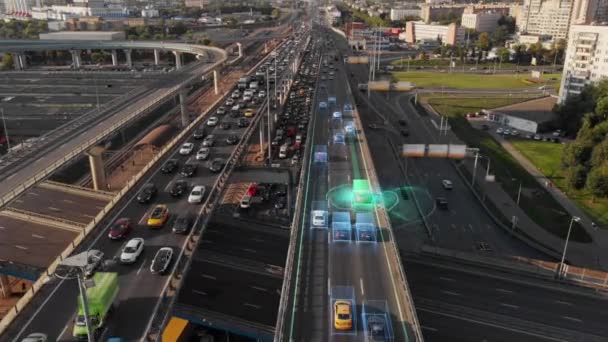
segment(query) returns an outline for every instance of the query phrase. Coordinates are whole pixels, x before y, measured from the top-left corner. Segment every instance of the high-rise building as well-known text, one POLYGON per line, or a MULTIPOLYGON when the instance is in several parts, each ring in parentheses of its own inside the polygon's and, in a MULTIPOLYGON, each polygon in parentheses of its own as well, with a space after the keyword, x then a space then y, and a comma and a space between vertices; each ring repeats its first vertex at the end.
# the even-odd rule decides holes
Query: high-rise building
POLYGON ((599 22, 608 20, 608 3, 604 0, 524 0, 523 7, 517 25, 520 32, 535 35, 548 35, 555 39, 567 38, 568 30, 571 24, 589 24, 593 22, 599 22))
POLYGON ((405 41, 412 44, 423 41, 440 41, 444 45, 455 45, 464 42, 465 31, 462 27, 455 24, 443 25, 427 24, 423 22, 415 22, 411 21, 406 23, 405 41))
POLYGON ((570 30, 559 94, 560 102, 565 101, 570 95, 579 94, 585 85, 594 83, 608 76, 608 25, 572 25, 570 30))
POLYGON ((472 29, 478 32, 486 32, 491 33, 495 31, 498 26, 498 21, 502 18, 503 14, 499 12, 480 12, 478 13, 463 13, 461 20, 461 25, 466 28, 472 29))

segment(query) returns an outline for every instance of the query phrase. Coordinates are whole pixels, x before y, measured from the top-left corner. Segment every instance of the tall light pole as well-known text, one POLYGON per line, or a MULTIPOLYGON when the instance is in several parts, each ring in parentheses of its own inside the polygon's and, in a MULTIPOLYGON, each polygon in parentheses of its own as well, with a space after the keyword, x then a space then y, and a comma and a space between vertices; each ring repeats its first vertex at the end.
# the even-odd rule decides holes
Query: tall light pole
MULTIPOLYGON (((267 109, 268 129, 267 127, 268 133, 267 147, 268 157, 268 164, 270 167, 271 163, 271 122, 270 107, 269 88, 269 84, 270 83, 266 82, 267 87, 266 102, 267 109)), ((266 78, 268 81, 268 70, 266 70, 266 78)), ((276 86, 276 77, 275 79, 275 88, 276 86)), ((260 121, 263 122, 263 120, 260 121)), ((275 71, 276 73, 276 68, 275 71)))
POLYGON ((564 247, 560 263, 558 268, 556 272, 556 278, 560 278, 563 272, 564 263, 568 245, 571 232, 573 225, 574 221, 578 222, 580 221, 580 217, 574 216, 573 215, 570 221, 570 222, 564 247))
POLYGON ((7 143, 7 151, 10 151, 11 147, 10 144, 10 140, 9 135, 6 124, 4 113, 4 109, 2 108, 0 108, 0 112, 2 116, 3 127, 4 129, 4 133, 6 137, 7 143))

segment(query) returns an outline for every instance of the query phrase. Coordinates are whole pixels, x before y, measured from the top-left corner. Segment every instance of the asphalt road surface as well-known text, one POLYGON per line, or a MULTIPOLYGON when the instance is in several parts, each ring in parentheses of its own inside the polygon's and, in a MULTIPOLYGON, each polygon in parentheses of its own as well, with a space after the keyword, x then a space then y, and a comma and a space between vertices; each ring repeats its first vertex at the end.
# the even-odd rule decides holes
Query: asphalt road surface
MULTIPOLYGON (((393 327, 395 341, 407 341, 405 334, 406 329, 399 320, 400 314, 393 283, 393 275, 388 268, 381 242, 375 243, 358 243, 354 241, 341 242, 333 240, 331 229, 309 229, 310 223, 309 215, 312 203, 318 201, 327 201, 328 191, 343 186, 351 187, 353 176, 358 175, 362 178, 367 178, 366 171, 356 137, 347 141, 346 160, 330 160, 327 166, 312 166, 307 184, 307 202, 303 224, 302 255, 296 262, 300 264, 303 281, 298 299, 299 306, 295 310, 293 319, 296 323, 294 334, 295 340, 318 341, 364 340, 365 336, 361 315, 364 302, 372 300, 384 301, 388 308, 389 325, 393 327), (333 326, 333 301, 329 294, 335 293, 339 287, 346 287, 352 291, 354 304, 354 329, 347 331, 336 331, 333 326)), ((345 103, 354 103, 346 85, 347 79, 341 64, 334 62, 337 67, 334 80, 321 81, 327 87, 317 87, 312 137, 313 146, 329 145, 329 152, 333 149, 330 116, 334 111, 341 111, 345 103), (319 101, 327 102, 329 96, 336 96, 336 103, 325 110, 319 108, 319 101)), ((344 113, 343 121, 351 120, 350 114, 344 113)), ((327 61, 334 60, 325 55, 327 61)), ((333 299, 350 299, 337 297, 333 299)))

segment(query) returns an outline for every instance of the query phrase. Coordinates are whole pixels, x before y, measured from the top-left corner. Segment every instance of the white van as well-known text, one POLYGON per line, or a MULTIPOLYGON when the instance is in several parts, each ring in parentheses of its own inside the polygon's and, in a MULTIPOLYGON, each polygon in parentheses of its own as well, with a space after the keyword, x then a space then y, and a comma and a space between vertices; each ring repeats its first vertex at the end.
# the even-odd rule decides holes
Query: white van
POLYGON ((240 207, 244 209, 246 209, 250 207, 251 205, 251 196, 248 194, 244 194, 240 202, 240 207))
POLYGON ((279 154, 279 158, 282 159, 288 158, 287 157, 288 146, 287 144, 283 144, 280 148, 279 154))

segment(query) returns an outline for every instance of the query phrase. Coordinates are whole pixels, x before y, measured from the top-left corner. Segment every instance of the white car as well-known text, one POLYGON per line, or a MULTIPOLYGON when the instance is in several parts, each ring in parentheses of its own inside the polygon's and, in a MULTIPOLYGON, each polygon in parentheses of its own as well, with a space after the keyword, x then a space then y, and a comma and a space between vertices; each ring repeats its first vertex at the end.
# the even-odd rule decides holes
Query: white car
POLYGON ((201 147, 198 151, 196 155, 196 160, 204 160, 208 159, 210 152, 210 151, 209 147, 201 147))
POLYGON ((341 119, 342 117, 342 113, 340 111, 336 111, 335 113, 334 111, 332 117, 335 119, 341 119))
POLYGON ((128 264, 136 262, 138 258, 141 254, 144 248, 144 238, 134 238, 129 240, 123 249, 120 256, 120 262, 128 264))
POLYGON ((348 135, 354 135, 354 126, 351 124, 347 125, 345 125, 344 130, 345 128, 345 133, 348 135))
POLYGON ((502 134, 503 133, 503 129, 501 128, 497 128, 496 133, 498 134, 502 134))
POLYGON ((205 193, 205 186, 199 185, 195 186, 194 186, 188 198, 188 202, 191 203, 201 203, 205 193))
POLYGON ((48 337, 46 334, 42 333, 32 333, 28 335, 20 342, 46 342, 48 337))
POLYGON ((218 117, 214 116, 211 116, 207 122, 207 126, 212 127, 216 126, 217 125, 219 121, 218 117))
POLYGON ((248 102, 249 102, 253 99, 252 98, 251 96, 247 96, 247 95, 243 97, 243 101, 248 102))
POLYGON ((173 249, 170 247, 164 247, 159 249, 154 258, 150 266, 151 273, 156 274, 163 274, 167 269, 171 262, 173 254, 173 249))
POLYGON ((327 228, 328 224, 327 220, 328 218, 328 212, 324 210, 313 210, 312 213, 312 223, 313 227, 318 228, 327 228))
POLYGON ((260 98, 264 98, 266 96, 266 92, 263 90, 259 92, 258 97, 260 98))
POLYGON ((234 105, 234 100, 231 98, 230 98, 226 100, 225 105, 229 107, 233 105, 234 105))
POLYGON ((209 135, 203 140, 202 145, 204 147, 209 147, 214 145, 215 137, 214 135, 209 135))
POLYGON ((447 190, 452 190, 453 186, 452 182, 449 180, 446 179, 442 180, 442 186, 447 190))
POLYGON ((184 143, 181 147, 179 151, 179 154, 182 155, 187 155, 191 154, 194 148, 194 144, 192 143, 184 143))

